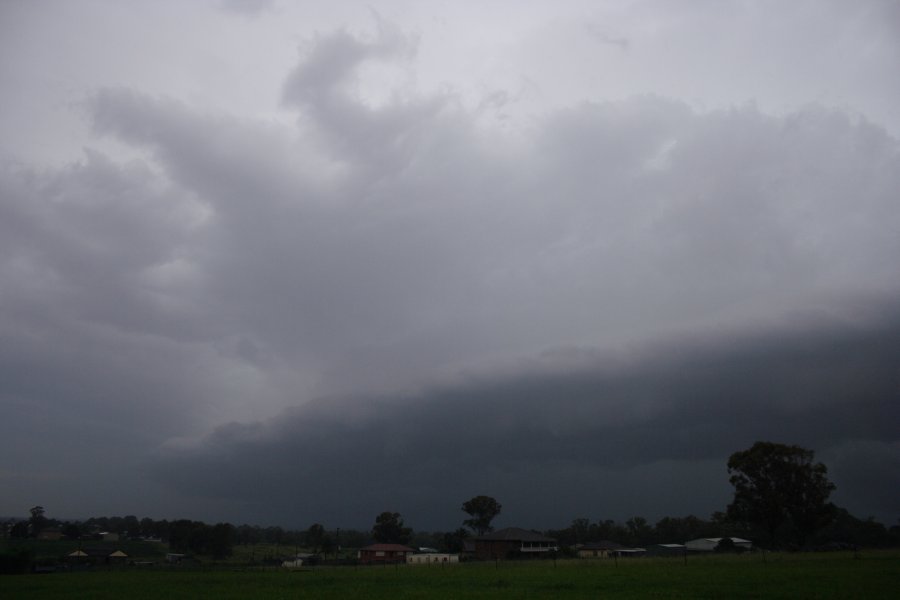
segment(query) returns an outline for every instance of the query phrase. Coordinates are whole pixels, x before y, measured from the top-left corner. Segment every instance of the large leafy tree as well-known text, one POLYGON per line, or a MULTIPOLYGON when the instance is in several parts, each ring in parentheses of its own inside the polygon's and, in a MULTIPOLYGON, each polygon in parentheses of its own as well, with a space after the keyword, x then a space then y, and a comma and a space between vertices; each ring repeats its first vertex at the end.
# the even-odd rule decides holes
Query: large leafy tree
POLYGON ((390 543, 407 544, 411 538, 412 529, 404 526, 400 513, 387 511, 377 516, 375 524, 372 530, 372 535, 377 542, 384 543, 390 543))
POLYGON ((835 487, 827 478, 827 470, 824 464, 814 462, 814 452, 797 446, 766 442, 757 442, 751 448, 732 454, 728 462, 730 481, 735 489, 733 502, 728 506, 728 515, 731 519, 764 529, 772 542, 777 543, 790 534, 801 547, 813 532, 826 524, 833 513, 834 506, 827 499, 835 487))
POLYGON ((464 524, 470 528, 479 535, 483 535, 488 532, 492 531, 491 521, 500 513, 502 506, 497 500, 489 496, 479 495, 469 500, 462 505, 462 510, 472 518, 464 520, 464 524))

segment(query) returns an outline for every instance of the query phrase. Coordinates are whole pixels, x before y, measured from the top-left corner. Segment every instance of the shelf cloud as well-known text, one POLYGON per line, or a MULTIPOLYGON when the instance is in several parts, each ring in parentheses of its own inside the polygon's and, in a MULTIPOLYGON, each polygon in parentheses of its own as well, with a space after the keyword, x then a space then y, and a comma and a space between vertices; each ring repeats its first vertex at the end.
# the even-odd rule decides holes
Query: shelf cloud
POLYGON ((861 517, 898 518, 891 492, 900 484, 900 440, 897 436, 900 344, 900 121, 896 121, 898 42, 890 25, 891 3, 817 3, 813 21, 805 4, 742 6, 739 12, 691 9, 676 19, 667 3, 586 4, 583 11, 496 3, 482 12, 427 3, 388 3, 377 12, 351 2, 317 10, 276 2, 218 2, 177 11, 164 3, 127 10, 86 2, 83 9, 116 27, 78 33, 65 29, 67 5, 4 6, 0 80, 9 91, 0 162, 0 408, 11 428, 0 440, 0 513, 16 516, 40 502, 52 517, 120 513, 305 526, 317 520, 362 529, 382 510, 400 510, 416 528, 456 528, 460 502, 482 492, 499 497, 510 525, 557 527, 576 517, 613 518, 711 513, 729 502, 726 457, 762 438, 813 448, 837 485, 835 501, 861 517), (40 41, 55 32, 72 63, 64 66, 40 41), (826 65, 808 48, 839 52, 826 65), (169 44, 150 32, 171 26, 169 44), (809 23, 783 31, 773 23, 809 23))

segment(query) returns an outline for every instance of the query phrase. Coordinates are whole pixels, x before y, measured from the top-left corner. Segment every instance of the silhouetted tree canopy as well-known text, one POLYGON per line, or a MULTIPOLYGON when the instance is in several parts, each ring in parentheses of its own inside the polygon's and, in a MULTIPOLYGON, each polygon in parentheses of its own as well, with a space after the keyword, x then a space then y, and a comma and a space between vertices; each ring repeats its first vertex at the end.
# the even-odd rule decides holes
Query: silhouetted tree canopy
POLYGON ((411 539, 412 529, 404 527, 404 523, 399 513, 386 511, 377 516, 375 524, 372 530, 372 535, 377 542, 384 543, 391 543, 406 544, 411 539))
POLYGON ((728 462, 730 481, 735 489, 733 502, 728 506, 728 516, 733 520, 764 528, 773 544, 791 538, 802 547, 814 532, 829 522, 834 510, 828 499, 835 487, 827 478, 827 468, 821 463, 814 463, 814 452, 797 446, 766 442, 756 442, 750 449, 733 453, 728 462))
POLYGON ((470 515, 471 519, 465 519, 463 523, 479 535, 492 531, 491 521, 500 513, 502 506, 497 500, 489 496, 479 495, 463 503, 462 510, 470 515))

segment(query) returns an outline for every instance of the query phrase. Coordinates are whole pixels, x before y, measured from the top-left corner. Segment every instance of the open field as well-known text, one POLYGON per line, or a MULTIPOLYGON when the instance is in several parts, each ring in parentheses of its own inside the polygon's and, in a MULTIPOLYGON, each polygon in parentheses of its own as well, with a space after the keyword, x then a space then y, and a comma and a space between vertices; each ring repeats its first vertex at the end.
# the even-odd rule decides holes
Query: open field
POLYGON ((690 557, 686 564, 681 559, 647 559, 583 561, 536 561, 464 564, 445 568, 420 566, 326 567, 297 571, 269 570, 117 570, 0 577, 0 597, 9 598, 300 598, 546 598, 636 598, 651 597, 680 598, 892 598, 900 587, 900 551, 869 551, 855 556, 851 553, 809 554, 771 554, 763 561, 762 555, 690 557))

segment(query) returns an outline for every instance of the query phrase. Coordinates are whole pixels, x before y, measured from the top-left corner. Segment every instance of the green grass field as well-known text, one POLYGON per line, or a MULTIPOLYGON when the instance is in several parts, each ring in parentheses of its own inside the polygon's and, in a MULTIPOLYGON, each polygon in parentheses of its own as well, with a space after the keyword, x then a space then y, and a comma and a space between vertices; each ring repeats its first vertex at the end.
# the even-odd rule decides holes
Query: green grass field
POLYGON ((537 561, 465 564, 443 567, 426 566, 324 567, 298 571, 266 570, 150 570, 126 569, 103 571, 3 576, 0 580, 1 598, 268 598, 373 598, 647 598, 895 598, 900 590, 900 552, 863 552, 859 553, 803 554, 772 554, 764 562, 761 555, 690 557, 686 564, 680 559, 646 559, 583 561, 537 561))

